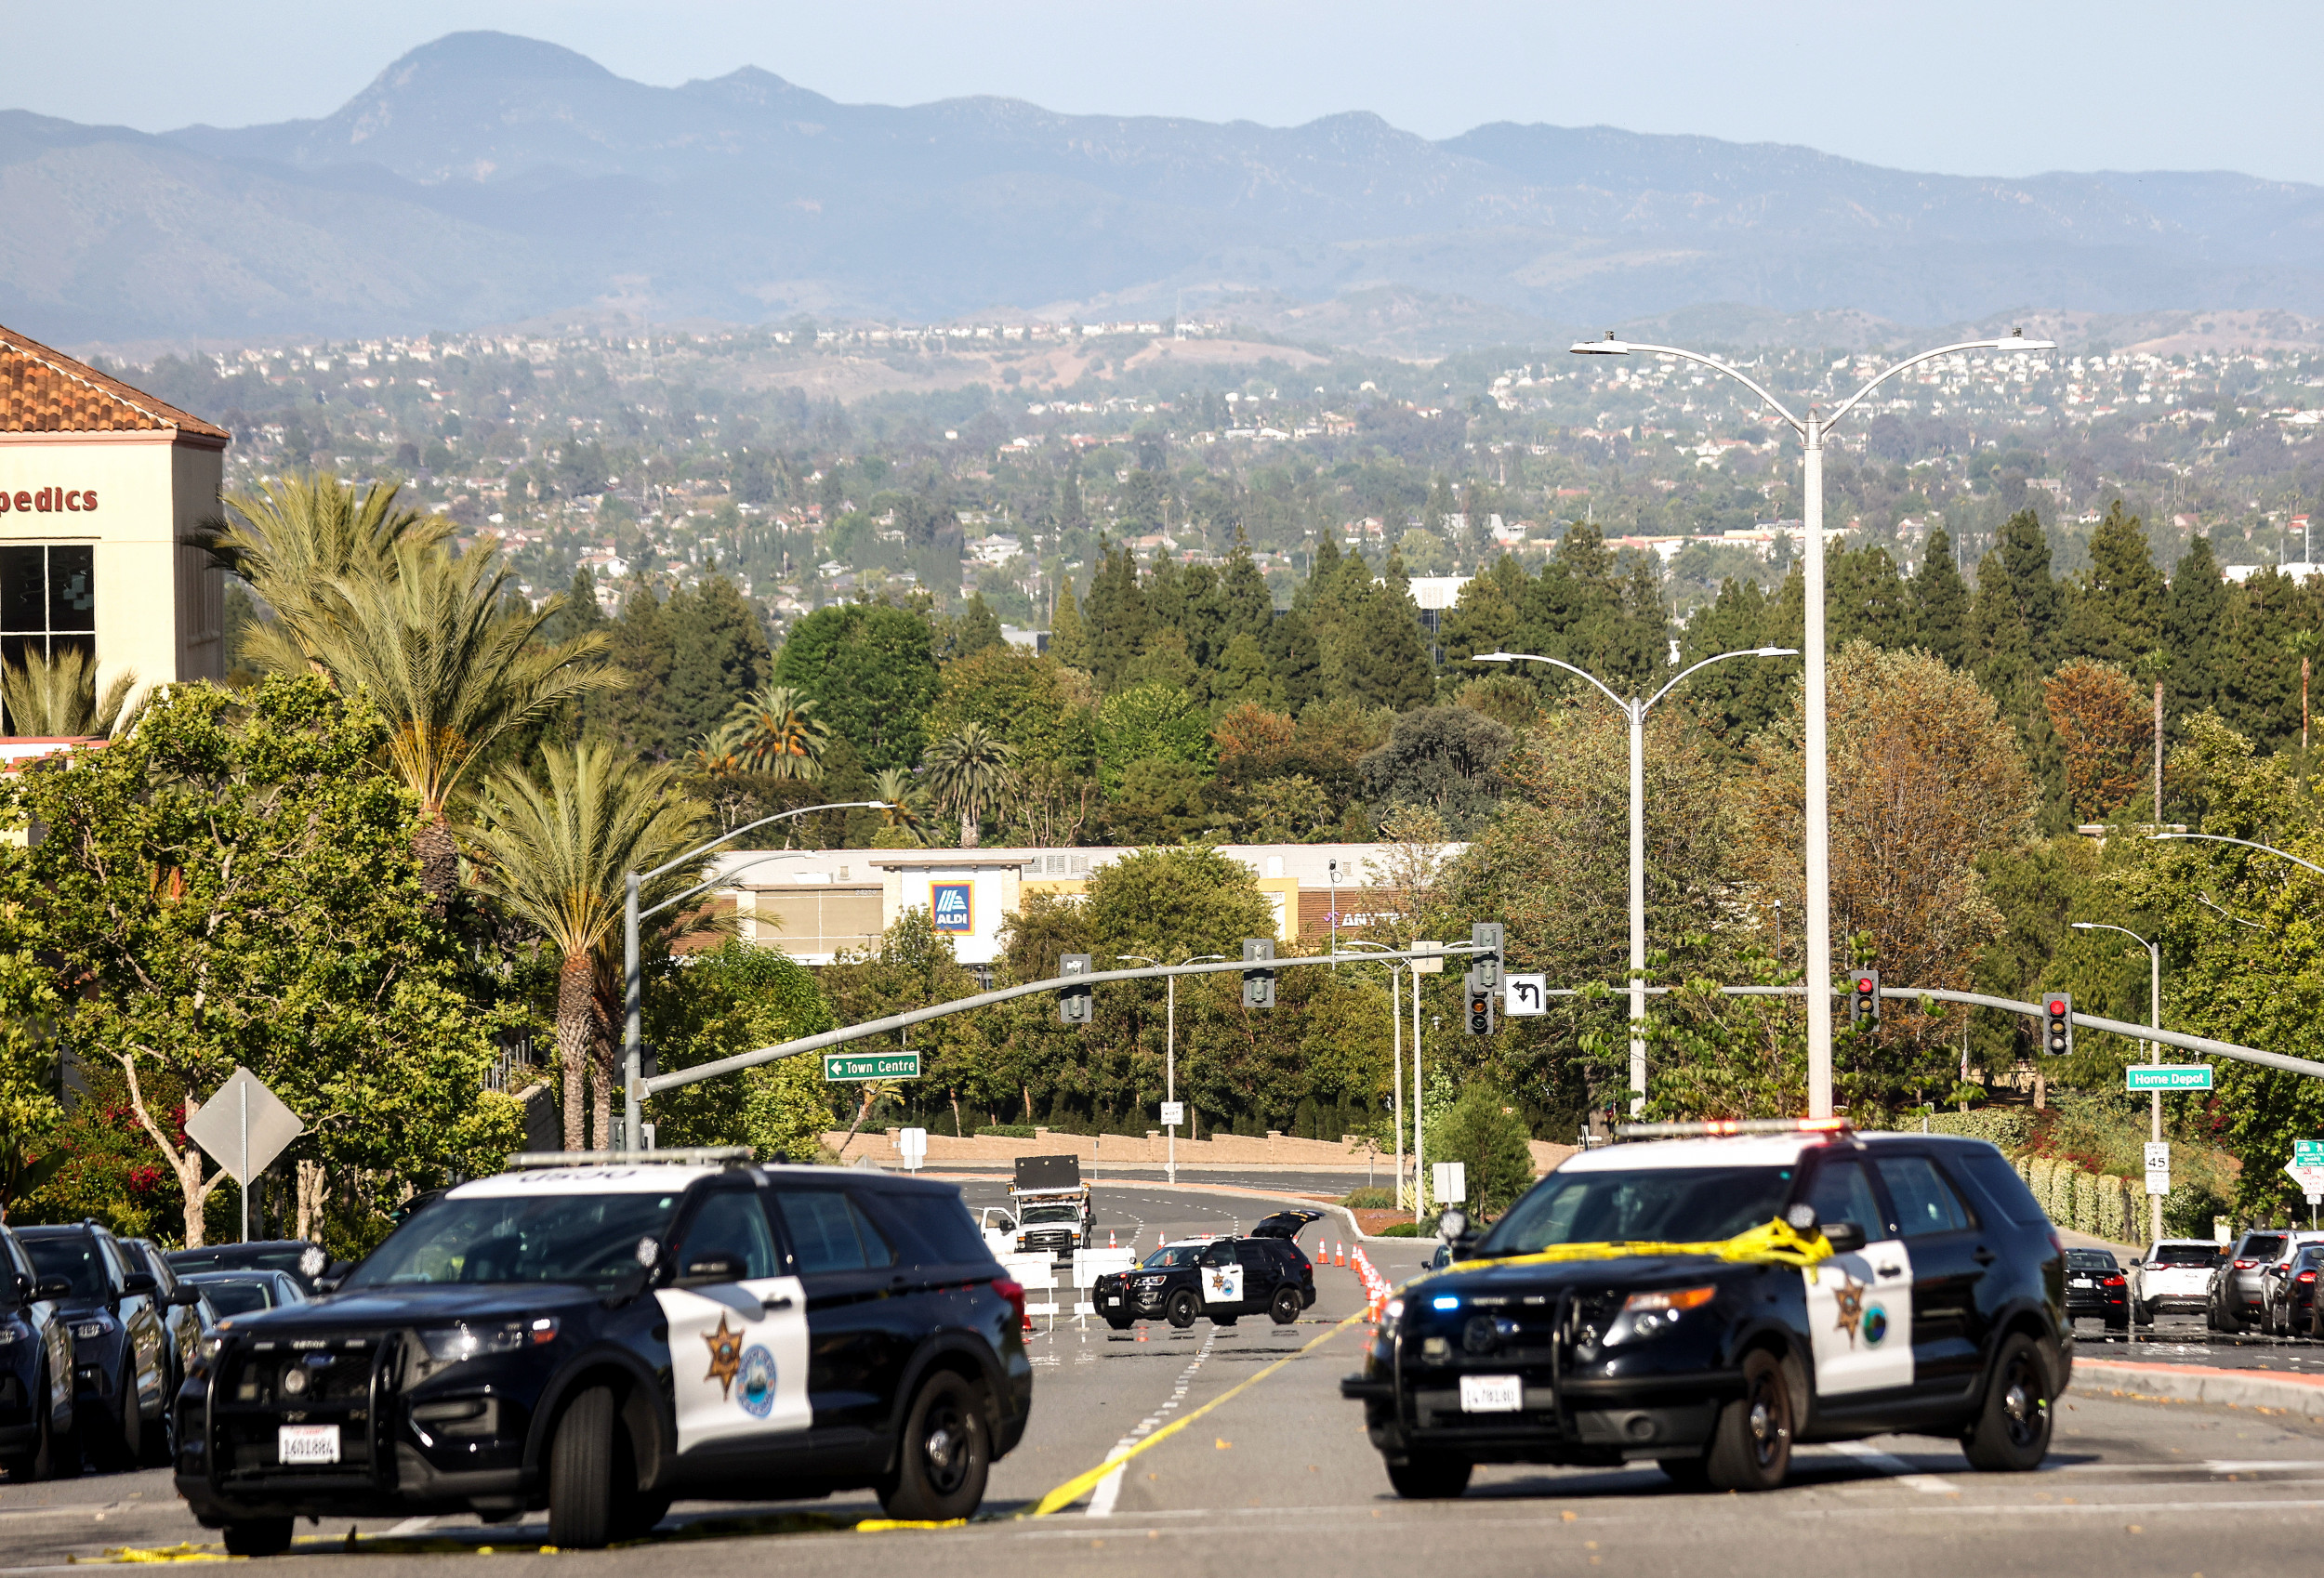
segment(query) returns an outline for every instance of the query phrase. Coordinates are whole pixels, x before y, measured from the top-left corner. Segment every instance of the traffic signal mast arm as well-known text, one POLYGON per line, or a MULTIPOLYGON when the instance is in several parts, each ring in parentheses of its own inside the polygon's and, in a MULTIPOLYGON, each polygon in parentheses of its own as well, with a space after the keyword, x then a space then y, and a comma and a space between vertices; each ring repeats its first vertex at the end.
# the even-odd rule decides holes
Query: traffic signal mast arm
MULTIPOLYGON (((640 1082, 646 1097, 783 1059, 895 1032, 952 1014, 996 1005, 1033 994, 1081 989, 1099 983, 1214 973, 1243 973, 1257 963, 1237 958, 1213 963, 1149 967, 1067 975, 1004 988, 903 1013, 659 1074, 640 1082)), ((1472 943, 1447 943, 1429 949, 1278 957, 1265 962, 1265 967, 1276 970, 1305 966, 1351 965, 1386 961, 1466 956, 1482 952, 1472 943)))

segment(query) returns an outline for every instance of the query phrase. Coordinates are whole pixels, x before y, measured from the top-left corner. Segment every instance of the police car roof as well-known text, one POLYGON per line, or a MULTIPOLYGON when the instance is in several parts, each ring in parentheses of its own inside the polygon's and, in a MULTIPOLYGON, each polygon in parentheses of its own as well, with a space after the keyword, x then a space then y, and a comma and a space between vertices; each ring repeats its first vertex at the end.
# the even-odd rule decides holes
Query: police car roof
POLYGON ((1581 1151, 1566 1159, 1556 1170, 1562 1173, 1671 1168, 1786 1165, 1794 1164, 1805 1151, 1827 1144, 1829 1135, 1792 1133, 1676 1139, 1615 1144, 1581 1151))
MULTIPOLYGON (((736 1169, 720 1165, 670 1162, 621 1162, 606 1164, 522 1167, 456 1186, 446 1196, 458 1199, 502 1198, 536 1195, 680 1192, 696 1180, 736 1169)), ((804 1177, 859 1184, 869 1182, 889 1188, 906 1187, 918 1181, 864 1168, 784 1165, 779 1174, 786 1178, 804 1177)))

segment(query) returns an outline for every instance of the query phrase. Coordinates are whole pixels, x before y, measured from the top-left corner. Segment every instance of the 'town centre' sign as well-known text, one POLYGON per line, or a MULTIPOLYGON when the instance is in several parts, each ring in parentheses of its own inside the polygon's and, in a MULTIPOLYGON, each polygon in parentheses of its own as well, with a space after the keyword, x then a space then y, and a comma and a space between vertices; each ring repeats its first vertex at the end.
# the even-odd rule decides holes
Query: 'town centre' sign
POLYGON ((827 1082, 861 1082, 892 1079, 917 1079, 921 1077, 921 1060, 919 1053, 852 1054, 826 1052, 823 1055, 824 1076, 827 1082))

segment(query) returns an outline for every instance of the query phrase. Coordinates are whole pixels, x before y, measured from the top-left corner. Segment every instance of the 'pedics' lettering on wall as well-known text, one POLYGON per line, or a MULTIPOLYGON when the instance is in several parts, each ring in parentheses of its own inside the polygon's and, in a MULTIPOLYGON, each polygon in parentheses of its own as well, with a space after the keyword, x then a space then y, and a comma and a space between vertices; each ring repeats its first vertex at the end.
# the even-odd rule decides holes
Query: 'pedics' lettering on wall
POLYGON ((98 507, 98 493, 92 489, 64 489, 51 487, 36 490, 20 490, 12 493, 0 491, 0 515, 13 511, 30 513, 71 512, 79 513, 94 512, 98 507))

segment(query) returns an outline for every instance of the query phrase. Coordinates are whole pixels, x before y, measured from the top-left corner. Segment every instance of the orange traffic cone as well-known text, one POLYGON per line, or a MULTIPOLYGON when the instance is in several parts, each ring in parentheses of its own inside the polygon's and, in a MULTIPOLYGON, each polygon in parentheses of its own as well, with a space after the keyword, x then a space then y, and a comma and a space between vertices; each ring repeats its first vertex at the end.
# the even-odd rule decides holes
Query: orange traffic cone
POLYGON ((1118 1248, 1116 1239, 1116 1234, 1114 1230, 1109 1229, 1109 1249, 1118 1248))
POLYGON ((1348 1263, 1345 1252, 1344 1242, 1339 1242, 1334 1262, 1335 1266, 1342 1268, 1346 1267, 1348 1263))

